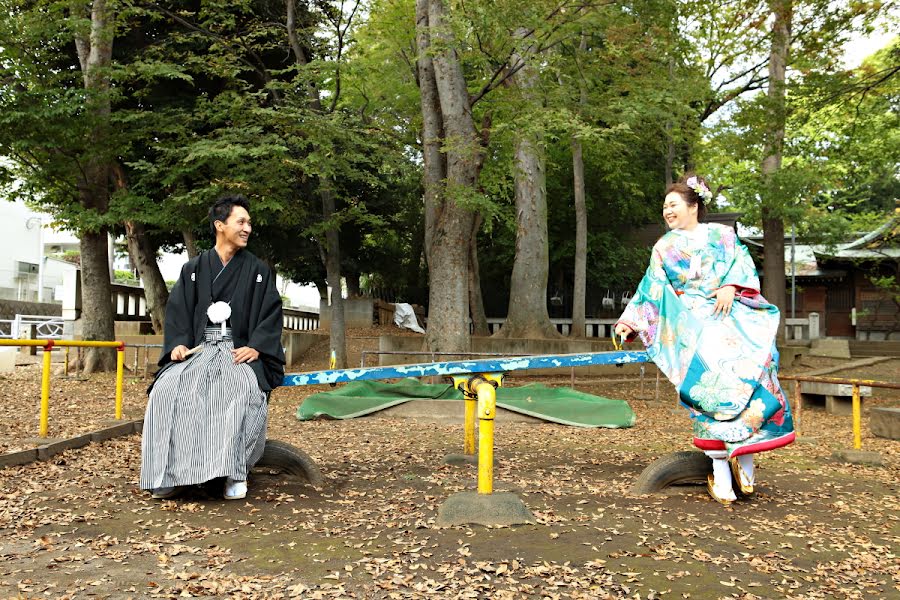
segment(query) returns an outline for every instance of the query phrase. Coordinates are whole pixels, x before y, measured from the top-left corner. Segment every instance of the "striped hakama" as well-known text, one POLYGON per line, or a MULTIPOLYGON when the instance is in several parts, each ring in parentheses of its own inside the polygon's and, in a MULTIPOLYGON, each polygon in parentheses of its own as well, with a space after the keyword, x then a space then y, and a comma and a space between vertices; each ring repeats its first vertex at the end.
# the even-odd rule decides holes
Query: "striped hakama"
POLYGON ((227 476, 239 481, 246 481, 248 471, 261 457, 265 446, 267 419, 267 394, 261 390, 255 373, 247 363, 234 365, 232 352, 234 348, 230 328, 223 337, 221 327, 207 327, 202 350, 180 362, 169 363, 159 375, 150 393, 143 427, 140 487, 144 490, 204 483, 214 478, 227 476))

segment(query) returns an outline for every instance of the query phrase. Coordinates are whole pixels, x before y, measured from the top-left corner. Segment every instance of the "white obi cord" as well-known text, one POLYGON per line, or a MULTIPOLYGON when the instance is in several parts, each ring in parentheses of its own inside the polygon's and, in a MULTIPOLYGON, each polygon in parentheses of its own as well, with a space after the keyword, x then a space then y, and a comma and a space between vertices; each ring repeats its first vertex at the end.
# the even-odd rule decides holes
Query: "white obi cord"
POLYGON ((705 224, 700 223, 692 232, 687 232, 688 241, 688 246, 692 253, 687 279, 697 279, 701 278, 702 259, 701 252, 705 245, 708 234, 705 224))
POLYGON ((688 275, 688 279, 696 279, 700 278, 701 272, 701 257, 699 253, 694 253, 691 259, 688 275))
POLYGON ((207 312, 208 317, 212 323, 217 324, 221 323, 223 337, 226 334, 227 320, 231 315, 231 308, 229 304, 221 301, 217 301, 208 307, 207 312))

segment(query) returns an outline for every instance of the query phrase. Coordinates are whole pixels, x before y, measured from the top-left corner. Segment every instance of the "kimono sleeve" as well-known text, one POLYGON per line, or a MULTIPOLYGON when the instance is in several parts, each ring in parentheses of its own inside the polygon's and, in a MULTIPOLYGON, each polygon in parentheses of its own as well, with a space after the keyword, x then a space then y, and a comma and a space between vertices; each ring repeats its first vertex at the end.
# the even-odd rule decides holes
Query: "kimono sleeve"
POLYGON ((748 250, 740 241, 732 228, 726 226, 723 230, 720 242, 721 246, 721 254, 726 264, 725 273, 721 280, 721 287, 729 285, 736 287, 738 292, 742 295, 754 296, 760 293, 760 283, 756 269, 748 250))
POLYGON ((170 293, 166 308, 164 327, 164 340, 162 353, 158 362, 160 367, 171 361, 171 352, 176 346, 183 345, 189 348, 193 345, 194 337, 193 315, 194 311, 195 297, 191 277, 194 273, 193 262, 188 262, 183 267, 179 278, 170 293))
POLYGON ((663 257, 658 242, 653 249, 649 266, 637 289, 616 324, 623 323, 632 329, 634 333, 627 340, 632 341, 636 334, 646 334, 641 337, 653 336, 652 332, 659 320, 659 306, 666 288, 671 286, 663 265, 663 257))
POLYGON ((285 359, 281 338, 283 326, 282 300, 275 286, 275 278, 269 268, 261 267, 259 273, 263 279, 262 283, 264 289, 258 301, 254 301, 252 320, 253 324, 249 337, 247 345, 260 353, 260 359, 265 365, 265 377, 270 389, 279 386, 283 378, 285 359))

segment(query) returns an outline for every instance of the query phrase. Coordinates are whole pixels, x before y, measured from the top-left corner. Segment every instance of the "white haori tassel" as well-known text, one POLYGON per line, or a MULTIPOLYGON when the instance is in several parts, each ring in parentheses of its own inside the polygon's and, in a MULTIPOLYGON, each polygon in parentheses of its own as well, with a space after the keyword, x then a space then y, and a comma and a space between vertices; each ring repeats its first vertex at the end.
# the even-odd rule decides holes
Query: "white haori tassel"
POLYGON ((216 324, 221 323, 222 331, 223 338, 226 334, 227 320, 231 315, 231 308, 229 304, 221 301, 217 301, 209 306, 207 313, 208 317, 212 323, 216 324))

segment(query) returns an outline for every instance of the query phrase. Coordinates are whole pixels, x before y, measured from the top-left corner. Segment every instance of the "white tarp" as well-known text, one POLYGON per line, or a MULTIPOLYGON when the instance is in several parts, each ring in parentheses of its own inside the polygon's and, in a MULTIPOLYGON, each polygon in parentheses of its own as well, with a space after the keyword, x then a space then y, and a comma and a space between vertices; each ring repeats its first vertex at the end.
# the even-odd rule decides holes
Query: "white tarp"
POLYGON ((414 310, 410 304, 406 303, 394 303, 395 310, 394 323, 400 327, 410 329, 418 333, 425 333, 425 330, 420 327, 417 321, 414 310))

